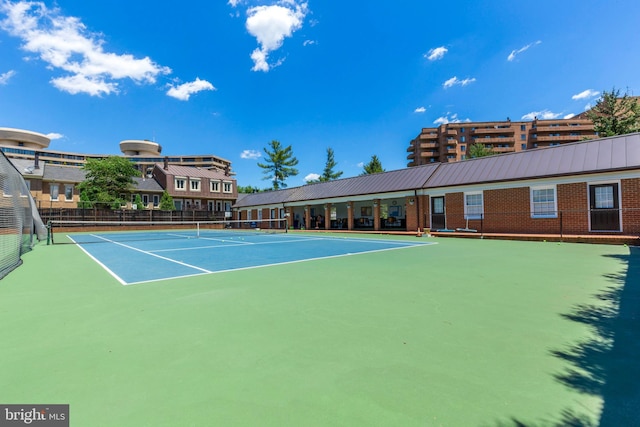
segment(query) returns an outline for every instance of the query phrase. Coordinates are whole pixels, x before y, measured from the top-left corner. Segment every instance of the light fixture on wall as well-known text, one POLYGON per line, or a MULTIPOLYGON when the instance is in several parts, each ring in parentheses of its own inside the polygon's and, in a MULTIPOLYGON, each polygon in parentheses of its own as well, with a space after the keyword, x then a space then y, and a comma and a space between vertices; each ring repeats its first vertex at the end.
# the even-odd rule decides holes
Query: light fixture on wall
POLYGON ((378 206, 378 201, 377 200, 375 201, 374 202, 373 204, 375 208, 376 207, 378 206))
POLYGON ((414 198, 410 198, 409 200, 409 204, 412 205, 414 205, 415 201, 415 200, 414 198))

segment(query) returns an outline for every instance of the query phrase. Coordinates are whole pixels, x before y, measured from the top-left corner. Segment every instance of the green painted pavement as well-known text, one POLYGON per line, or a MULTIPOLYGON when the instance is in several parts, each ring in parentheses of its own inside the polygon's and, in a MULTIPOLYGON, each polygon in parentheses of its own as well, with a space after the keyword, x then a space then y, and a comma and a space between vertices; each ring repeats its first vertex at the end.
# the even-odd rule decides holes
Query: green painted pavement
POLYGON ((639 402, 635 368, 640 332, 638 326, 638 249, 620 246, 588 245, 443 238, 435 245, 123 287, 75 246, 39 246, 23 257, 25 264, 0 281, 0 403, 70 403, 71 425, 76 426, 433 426, 584 425, 635 419, 625 408, 639 402))

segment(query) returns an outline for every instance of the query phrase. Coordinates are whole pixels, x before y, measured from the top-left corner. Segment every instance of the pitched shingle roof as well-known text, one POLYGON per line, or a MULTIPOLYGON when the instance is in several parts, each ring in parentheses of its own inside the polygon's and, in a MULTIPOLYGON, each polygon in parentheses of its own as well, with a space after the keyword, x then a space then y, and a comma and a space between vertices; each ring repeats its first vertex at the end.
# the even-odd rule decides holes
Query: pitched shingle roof
POLYGON ((47 181, 56 181, 78 183, 84 181, 86 174, 84 170, 80 168, 76 167, 61 166, 49 164, 44 164, 44 170, 43 179, 47 181))
POLYGON ((20 173, 26 178, 30 177, 39 178, 43 177, 44 169, 44 164, 42 163, 40 164, 38 169, 35 169, 34 164, 34 160, 28 159, 20 159, 10 158, 9 160, 20 173))
POLYGON ((134 177, 135 185, 137 189, 141 191, 161 192, 164 190, 159 183, 153 178, 146 178, 134 177))

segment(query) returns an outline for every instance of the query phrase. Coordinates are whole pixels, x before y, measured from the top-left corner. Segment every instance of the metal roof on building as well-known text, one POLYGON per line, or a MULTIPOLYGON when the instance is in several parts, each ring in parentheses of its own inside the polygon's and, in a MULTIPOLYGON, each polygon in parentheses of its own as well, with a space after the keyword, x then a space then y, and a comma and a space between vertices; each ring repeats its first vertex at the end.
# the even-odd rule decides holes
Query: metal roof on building
POLYGON ((640 133, 570 143, 557 146, 491 156, 443 164, 438 163, 376 174, 360 176, 281 190, 250 194, 237 201, 236 208, 353 196, 382 194, 391 192, 497 182, 614 171, 629 169, 640 169, 640 133))
POLYGON ((505 181, 514 181, 526 179, 580 174, 636 168, 640 167, 640 134, 632 134, 572 143, 557 146, 491 156, 451 163, 441 164, 425 184, 423 188, 434 188, 505 181))
POLYGON ((166 175, 180 176, 198 178, 205 178, 223 180, 235 180, 232 176, 225 175, 224 171, 216 170, 211 170, 197 167, 189 166, 172 165, 172 164, 167 165, 167 169, 164 169, 164 164, 156 164, 160 171, 166 175))
POLYGON ((241 200, 237 201, 234 207, 240 207, 284 203, 309 200, 317 200, 380 193, 386 193, 419 189, 437 168, 437 164, 433 164, 393 171, 317 183, 281 190, 249 194, 241 200))

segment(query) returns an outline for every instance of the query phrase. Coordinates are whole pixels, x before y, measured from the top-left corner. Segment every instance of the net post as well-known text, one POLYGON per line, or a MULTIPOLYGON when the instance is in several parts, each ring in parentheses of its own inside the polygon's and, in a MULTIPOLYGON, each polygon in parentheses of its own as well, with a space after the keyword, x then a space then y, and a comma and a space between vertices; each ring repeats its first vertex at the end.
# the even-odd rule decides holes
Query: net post
POLYGON ((196 238, 200 238, 200 222, 196 222, 196 238))
POLYGON ((52 220, 48 220, 47 223, 47 245, 49 245, 53 244, 52 228, 51 221, 52 220))

